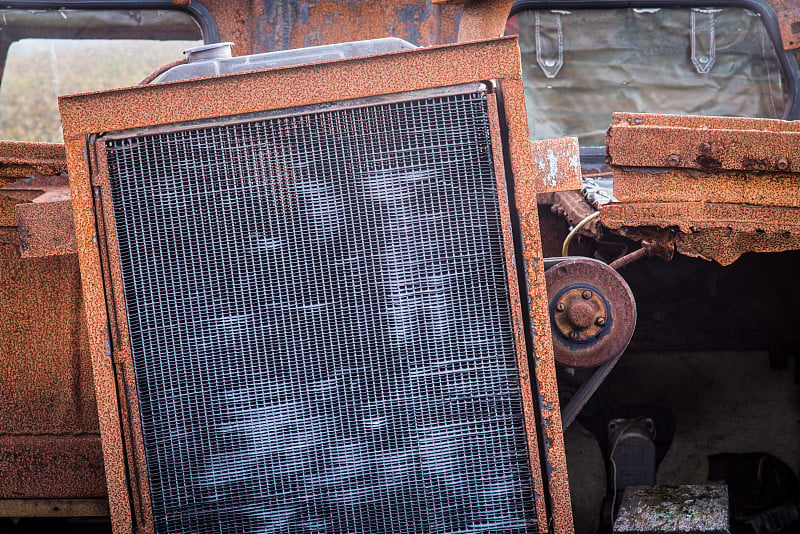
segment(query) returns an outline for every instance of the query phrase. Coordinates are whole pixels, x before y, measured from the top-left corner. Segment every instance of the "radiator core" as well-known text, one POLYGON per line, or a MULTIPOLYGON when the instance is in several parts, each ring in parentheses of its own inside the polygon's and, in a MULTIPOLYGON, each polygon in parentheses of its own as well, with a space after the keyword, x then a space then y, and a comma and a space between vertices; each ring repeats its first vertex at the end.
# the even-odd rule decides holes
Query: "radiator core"
POLYGON ((486 91, 475 84, 467 89, 326 110, 300 110, 297 114, 110 136, 106 142, 109 178, 155 532, 430 533, 524 533, 535 529, 536 511, 512 321, 486 91))

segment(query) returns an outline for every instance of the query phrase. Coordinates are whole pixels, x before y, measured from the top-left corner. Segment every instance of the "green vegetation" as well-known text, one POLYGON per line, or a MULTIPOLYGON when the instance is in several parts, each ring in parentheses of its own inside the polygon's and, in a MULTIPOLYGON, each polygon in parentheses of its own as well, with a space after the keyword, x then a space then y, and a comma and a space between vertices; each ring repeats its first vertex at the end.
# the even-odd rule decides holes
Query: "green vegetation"
POLYGON ((9 51, 6 66, 0 86, 0 139, 23 141, 62 142, 61 128, 57 102, 57 96, 135 85, 159 66, 182 58, 182 50, 202 43, 191 41, 82 40, 26 39, 14 43, 9 51))

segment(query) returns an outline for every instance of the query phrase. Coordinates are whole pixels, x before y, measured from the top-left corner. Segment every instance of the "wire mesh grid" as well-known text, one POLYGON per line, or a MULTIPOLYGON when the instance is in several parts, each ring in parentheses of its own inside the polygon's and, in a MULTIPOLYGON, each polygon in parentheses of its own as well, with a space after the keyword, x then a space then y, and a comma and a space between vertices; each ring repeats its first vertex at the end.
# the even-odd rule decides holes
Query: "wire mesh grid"
POLYGON ((492 161, 486 93, 477 92, 111 140, 106 148, 155 526, 158 533, 264 532, 287 533, 523 533, 535 527, 535 511, 509 302, 498 199, 492 161))

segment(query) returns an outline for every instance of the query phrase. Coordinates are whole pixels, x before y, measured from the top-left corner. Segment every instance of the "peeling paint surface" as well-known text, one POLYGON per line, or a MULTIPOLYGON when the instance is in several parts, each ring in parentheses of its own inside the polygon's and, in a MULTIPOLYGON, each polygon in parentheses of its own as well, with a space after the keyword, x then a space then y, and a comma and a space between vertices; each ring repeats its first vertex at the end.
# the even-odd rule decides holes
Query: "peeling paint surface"
POLYGON ((531 143, 532 147, 531 152, 533 161, 538 171, 536 175, 537 193, 547 193, 581 189, 581 170, 579 156, 578 138, 564 138, 560 139, 536 141, 531 143))

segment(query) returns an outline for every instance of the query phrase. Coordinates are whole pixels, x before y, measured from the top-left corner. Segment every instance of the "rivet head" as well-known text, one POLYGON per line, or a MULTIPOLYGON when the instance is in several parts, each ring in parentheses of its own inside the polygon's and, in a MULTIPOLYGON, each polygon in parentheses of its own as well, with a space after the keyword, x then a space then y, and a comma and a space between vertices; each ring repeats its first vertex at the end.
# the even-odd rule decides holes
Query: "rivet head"
POLYGON ((579 336, 579 333, 576 331, 571 331, 570 333, 569 331, 568 337, 572 340, 577 340, 579 336))
POLYGON ((588 300, 592 298, 593 297, 593 293, 589 290, 584 290, 582 293, 582 298, 588 300))
POLYGON ((783 157, 777 161, 776 166, 777 169, 783 171, 787 170, 789 167, 789 162, 787 158, 783 157))
POLYGON ((603 317, 597 317, 595 321, 595 324, 598 326, 604 326, 605 324, 605 318, 603 317))
POLYGON ((678 166, 680 163, 680 157, 676 154, 671 154, 667 159, 667 164, 672 167, 678 166))
POLYGON ((564 303, 560 302, 556 305, 556 311, 561 312, 565 311, 566 307, 564 303))

